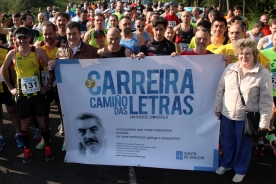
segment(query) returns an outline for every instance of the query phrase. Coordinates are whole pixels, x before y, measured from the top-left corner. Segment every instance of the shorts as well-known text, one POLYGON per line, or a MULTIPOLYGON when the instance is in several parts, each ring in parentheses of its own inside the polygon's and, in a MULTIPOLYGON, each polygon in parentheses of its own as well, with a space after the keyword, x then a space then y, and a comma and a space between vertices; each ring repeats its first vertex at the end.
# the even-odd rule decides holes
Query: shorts
POLYGON ((32 111, 34 110, 37 117, 41 117, 46 116, 47 112, 47 103, 46 98, 44 94, 43 95, 39 93, 39 94, 32 96, 19 96, 17 99, 16 104, 16 108, 17 114, 20 119, 24 119, 30 117, 33 113, 32 111))
POLYGON ((14 100, 12 100, 12 95, 9 91, 5 91, 5 92, 0 93, 0 104, 4 104, 8 106, 9 107, 14 106, 15 102, 14 104, 14 100))
POLYGON ((60 103, 58 92, 57 87, 52 87, 54 88, 50 88, 52 89, 46 93, 47 101, 49 103, 50 103, 54 100, 56 101, 54 102, 60 103))

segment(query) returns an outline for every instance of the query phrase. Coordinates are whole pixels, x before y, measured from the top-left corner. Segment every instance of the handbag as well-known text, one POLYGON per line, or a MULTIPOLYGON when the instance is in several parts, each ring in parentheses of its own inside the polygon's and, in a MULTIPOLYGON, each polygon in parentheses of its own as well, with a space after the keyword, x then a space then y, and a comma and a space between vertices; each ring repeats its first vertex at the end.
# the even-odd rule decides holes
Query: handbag
MULTIPOLYGON (((266 134, 266 130, 263 130, 259 131, 260 113, 258 112, 251 112, 246 110, 246 106, 245 101, 242 94, 240 89, 240 85, 238 85, 238 87, 242 103, 245 109, 246 114, 245 116, 245 120, 244 135, 251 138, 256 137, 264 136, 266 134)), ((238 78, 238 75, 237 76, 238 78)))

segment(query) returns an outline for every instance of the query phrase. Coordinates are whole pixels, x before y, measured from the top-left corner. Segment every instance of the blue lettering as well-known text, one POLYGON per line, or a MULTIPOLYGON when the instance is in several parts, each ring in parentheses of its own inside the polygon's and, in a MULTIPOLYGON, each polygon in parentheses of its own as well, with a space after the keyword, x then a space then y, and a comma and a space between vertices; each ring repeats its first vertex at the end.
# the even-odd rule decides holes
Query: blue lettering
MULTIPOLYGON (((96 88, 95 87, 93 88, 89 88, 89 90, 90 94, 95 95, 99 95, 101 92, 101 86, 97 86, 96 89, 96 91, 92 90, 96 88)), ((90 71, 88 74, 88 78, 91 79, 92 79, 92 76, 95 75, 96 77, 96 79, 100 79, 100 74, 96 71, 90 71)))
POLYGON ((106 71, 105 71, 104 77, 103 90, 102 94, 105 95, 106 95, 108 89, 110 89, 112 94, 116 94, 113 80, 112 75, 110 70, 106 71))
POLYGON ((130 107, 130 114, 138 114, 138 111, 133 111, 133 96, 131 96, 129 97, 130 107))
POLYGON ((148 97, 146 96, 139 96, 139 114, 148 114, 148 112, 147 111, 143 111, 143 109, 142 108, 146 106, 146 103, 143 103, 142 100, 144 99, 148 99, 148 97))
POLYGON ((175 96, 174 100, 171 114, 174 115, 175 111, 178 111, 178 114, 181 115, 182 115, 181 104, 180 96, 175 96))
POLYGON ((130 94, 130 90, 129 89, 128 84, 130 80, 129 73, 126 71, 117 71, 117 86, 118 94, 122 94, 122 86, 124 87, 126 94, 130 94), (125 81, 123 83, 122 79, 122 75, 126 76, 125 77, 125 81))
POLYGON ((185 108, 184 110, 183 108, 183 113, 186 115, 191 115, 193 112, 193 107, 189 104, 188 99, 193 100, 194 100, 193 96, 189 95, 187 96, 185 96, 183 100, 184 103, 189 109, 188 113, 185 108))
POLYGON ((165 94, 169 94, 169 87, 171 84, 174 94, 177 94, 178 92, 177 88, 178 74, 177 70, 172 69, 168 69, 167 71, 166 69, 166 75, 165 90, 165 94), (170 80, 170 74, 173 74, 173 80, 170 80))
POLYGON ((152 99, 152 114, 155 114, 155 100, 158 99, 158 96, 149 96, 149 99, 152 99))
POLYGON ((97 100, 97 108, 102 107, 101 97, 98 97, 97 100))
POLYGON ((97 100, 93 97, 91 97, 90 100, 90 104, 91 108, 95 108, 96 106, 97 105, 92 103, 96 101, 97 100))
POLYGON ((168 96, 160 96, 159 103, 159 114, 163 114, 163 107, 167 115, 169 114, 169 108, 168 107, 170 103, 170 100, 168 96), (165 102, 162 101, 166 100, 165 101, 165 102))
POLYGON ((182 94, 184 93, 186 88, 188 88, 190 90, 190 94, 194 94, 194 88, 193 83, 192 70, 190 69, 186 69, 183 77, 182 84, 180 92, 182 94))
POLYGON ((145 81, 145 76, 144 72, 140 71, 132 71, 132 94, 136 94, 136 87, 139 87, 140 91, 141 94, 145 94, 145 90, 143 84, 145 81), (137 78, 138 74, 140 77, 141 78, 139 82, 138 83, 137 78))
POLYGON ((164 70, 160 70, 159 83, 159 94, 163 94, 164 92, 163 88, 164 90, 164 70))
POLYGON ((153 80, 152 78, 152 74, 156 73, 160 73, 159 72, 158 70, 148 70, 147 73, 148 80, 147 81, 147 94, 158 94, 158 90, 152 90, 152 86, 150 85, 155 84, 157 83, 157 80, 153 80))

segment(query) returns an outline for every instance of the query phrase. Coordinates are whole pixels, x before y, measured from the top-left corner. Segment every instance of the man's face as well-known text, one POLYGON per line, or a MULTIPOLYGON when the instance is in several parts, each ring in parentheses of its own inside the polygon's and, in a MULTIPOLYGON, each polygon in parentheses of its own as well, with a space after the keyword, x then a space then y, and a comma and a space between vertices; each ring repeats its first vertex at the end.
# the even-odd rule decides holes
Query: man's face
POLYGON ((256 34, 260 34, 262 32, 263 28, 264 27, 254 27, 254 31, 256 34))
POLYGON ((67 28, 66 31, 67 39, 69 44, 72 45, 79 45, 81 37, 81 32, 76 28, 78 27, 75 27, 71 29, 67 28))
POLYGON ((136 30, 139 32, 143 32, 145 27, 145 22, 144 21, 136 20, 135 25, 136 30))
POLYGON ((131 17, 131 12, 129 11, 125 11, 124 14, 126 16, 131 17))
POLYGON ((13 24, 17 26, 18 28, 20 25, 20 18, 19 17, 17 18, 12 18, 13 22, 13 24))
POLYGON ((183 12, 181 16, 182 22, 186 23, 189 22, 190 22, 191 18, 191 16, 189 12, 183 12))
POLYGON ((119 23, 117 19, 113 16, 111 16, 110 18, 109 16, 109 21, 110 27, 117 27, 119 23))
POLYGON ((83 12, 83 13, 80 14, 80 18, 82 22, 85 22, 87 20, 88 14, 83 12))
POLYGON ((174 6, 172 7, 170 7, 170 13, 174 15, 175 13, 176 15, 177 10, 174 6))
POLYGON ((94 11, 91 9, 90 8, 89 13, 90 17, 94 17, 95 15, 94 11))
POLYGON ((260 20, 266 25, 267 25, 269 20, 268 16, 264 15, 263 15, 260 20))
POLYGON ((151 21, 156 18, 160 16, 157 14, 153 14, 151 17, 151 21))
POLYGON ((50 12, 52 11, 51 7, 47 7, 47 11, 50 12))
POLYGON ((33 26, 33 21, 32 16, 27 15, 26 18, 26 20, 22 20, 24 26, 30 28, 34 27, 33 26))
POLYGON ((194 17, 195 15, 195 17, 199 16, 199 12, 198 9, 193 9, 192 13, 194 17))
POLYGON ((94 37, 95 41, 97 44, 98 45, 105 45, 105 39, 106 39, 104 35, 100 34, 99 34, 94 37))
POLYGON ((18 37, 16 40, 16 41, 19 45, 20 47, 24 49, 28 47, 29 47, 29 43, 31 39, 31 36, 27 37, 21 36, 22 37, 18 37))
POLYGON ((46 43, 50 45, 50 44, 54 43, 56 38, 56 34, 52 26, 44 26, 43 25, 42 30, 44 41, 46 41, 46 43))
POLYGON ((97 16, 96 15, 95 20, 94 24, 95 22, 95 27, 98 29, 102 29, 104 26, 104 18, 101 16, 97 16))
POLYGON ((141 4, 141 0, 137 0, 137 4, 136 2, 137 5, 141 4))
POLYGON ((14 32, 9 31, 8 35, 9 41, 10 39, 10 44, 13 45, 13 44, 15 40, 14 41, 15 36, 14 38, 14 32))
POLYGON ((131 21, 129 19, 125 18, 121 20, 119 24, 119 26, 123 33, 124 32, 126 34, 130 34, 132 30, 132 28, 131 21))
POLYGON ((113 1, 110 5, 111 9, 115 9, 115 3, 113 1))
POLYGON ((82 11, 78 8, 77 8, 75 13, 77 13, 75 14, 79 16, 81 12, 82 11))
POLYGON ((98 121, 94 118, 90 118, 90 119, 83 120, 79 120, 76 122, 77 130, 77 134, 79 138, 81 143, 86 149, 89 153, 94 154, 98 153, 102 147, 104 143, 104 133, 102 127, 95 121, 98 121))
POLYGON ((164 26, 165 25, 159 24, 155 27, 153 27, 153 31, 154 37, 156 40, 163 40, 166 29, 164 26))
POLYGON ((225 32, 227 28, 226 27, 225 23, 221 21, 215 21, 212 26, 213 35, 218 37, 219 36, 223 35, 225 32))
POLYGON ((276 24, 271 24, 270 29, 271 33, 276 32, 276 24))
POLYGON ((116 9, 117 12, 121 13, 123 9, 123 5, 124 4, 121 3, 117 4, 116 9))
POLYGON ((120 45, 120 41, 121 37, 120 34, 114 33, 109 33, 111 34, 107 34, 107 37, 108 45, 110 45, 114 47, 119 47, 120 45))
POLYGON ((65 26, 68 22, 68 20, 64 17, 62 16, 58 16, 56 22, 56 23, 58 30, 60 30, 65 31, 65 26))
POLYGON ((210 43, 210 33, 202 31, 201 32, 200 30, 196 32, 195 37, 196 48, 198 48, 200 50, 206 50, 206 48, 210 43))
POLYGON ((184 6, 180 5, 178 7, 178 11, 180 12, 184 11, 184 6))
POLYGON ((237 9, 238 10, 234 10, 235 17, 236 16, 241 16, 241 10, 237 9))
POLYGON ((245 32, 242 32, 242 29, 240 25, 238 24, 233 24, 230 28, 228 34, 229 37, 231 41, 231 43, 234 43, 238 40, 245 37, 245 32))

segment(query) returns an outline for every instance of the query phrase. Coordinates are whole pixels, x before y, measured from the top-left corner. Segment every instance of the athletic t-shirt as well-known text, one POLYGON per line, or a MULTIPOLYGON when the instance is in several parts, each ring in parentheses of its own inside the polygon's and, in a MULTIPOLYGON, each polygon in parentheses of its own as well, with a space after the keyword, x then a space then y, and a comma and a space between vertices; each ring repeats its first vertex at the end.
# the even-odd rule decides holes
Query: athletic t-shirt
MULTIPOLYGON (((6 56, 10 49, 6 47, 0 45, 0 67, 1 67, 4 61, 6 56)), ((4 92, 4 88, 3 87, 4 81, 2 76, 0 74, 0 93, 4 92)))
POLYGON ((67 38, 66 35, 62 36, 58 33, 56 35, 56 40, 57 40, 65 44, 67 42, 67 38))
POLYGON ((263 29, 262 32, 264 36, 270 35, 271 33, 270 29, 270 25, 266 25, 263 29))
POLYGON ((116 12, 113 14, 117 16, 119 21, 120 21, 121 17, 125 16, 124 15, 124 13, 119 14, 121 13, 118 12, 116 12))
POLYGON ((174 43, 170 41, 165 38, 163 40, 159 42, 154 40, 153 41, 147 40, 142 43, 141 48, 141 53, 142 51, 145 55, 146 56, 158 56, 167 55, 171 55, 171 53, 176 52, 175 44, 174 43))
POLYGON ((177 16, 175 15, 165 14, 167 15, 163 18, 166 18, 168 22, 168 27, 172 27, 173 28, 177 26, 180 22, 177 16))
MULTIPOLYGON (((214 51, 214 54, 225 54, 231 56, 232 59, 231 60, 232 63, 237 62, 237 56, 234 55, 234 50, 232 46, 232 44, 228 44, 223 46, 222 46, 218 48, 218 49, 214 51)), ((266 65, 269 63, 269 59, 263 55, 263 54, 259 52, 257 60, 260 61, 258 62, 264 66, 268 66, 266 65)))
POLYGON ((181 52, 181 55, 202 55, 209 54, 213 54, 213 53, 207 50, 206 51, 204 54, 198 54, 194 52, 194 49, 191 49, 181 52))
POLYGON ((269 59, 269 63, 271 75, 272 76, 273 92, 273 96, 276 97, 276 53, 273 49, 275 48, 272 48, 268 49, 259 51, 263 54, 263 55, 269 59))

